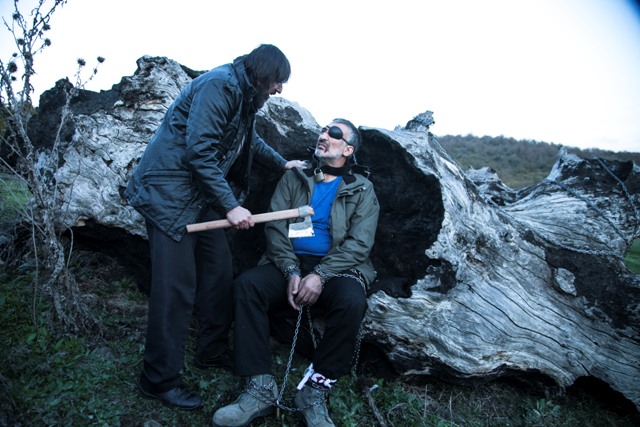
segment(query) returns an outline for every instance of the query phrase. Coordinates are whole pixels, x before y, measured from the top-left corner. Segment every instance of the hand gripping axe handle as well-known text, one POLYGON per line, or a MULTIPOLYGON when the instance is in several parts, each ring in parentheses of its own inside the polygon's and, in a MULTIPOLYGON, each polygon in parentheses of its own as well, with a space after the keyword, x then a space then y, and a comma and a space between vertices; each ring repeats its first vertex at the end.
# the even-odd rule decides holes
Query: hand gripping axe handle
MULTIPOLYGON (((297 208, 253 215, 254 223, 262 223, 277 220, 297 218, 304 218, 304 222, 294 223, 289 226, 289 237, 300 237, 313 236, 313 229, 310 217, 314 215, 314 209, 310 206, 302 206, 297 208)), ((216 229, 232 227, 232 224, 226 219, 217 220, 186 225, 188 233, 216 229)))

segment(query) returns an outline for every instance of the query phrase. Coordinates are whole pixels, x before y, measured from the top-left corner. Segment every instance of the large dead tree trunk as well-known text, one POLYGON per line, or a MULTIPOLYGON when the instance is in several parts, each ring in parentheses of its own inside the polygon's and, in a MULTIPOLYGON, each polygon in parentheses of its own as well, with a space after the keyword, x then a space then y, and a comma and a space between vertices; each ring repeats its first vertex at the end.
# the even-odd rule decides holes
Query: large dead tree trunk
MULTIPOLYGON (((367 338, 383 348, 395 368, 402 374, 433 374, 450 378, 488 378, 515 373, 539 373, 551 378, 564 388, 580 377, 592 376, 603 380, 638 405, 640 401, 640 351, 638 329, 640 293, 640 278, 625 268, 621 258, 638 232, 638 167, 630 163, 616 163, 580 159, 562 152, 548 179, 533 188, 507 194, 491 176, 476 173, 466 176, 439 148, 434 138, 423 132, 365 130, 366 145, 377 153, 389 152, 388 146, 402 146, 425 177, 432 177, 432 189, 418 188, 408 180, 402 187, 404 193, 412 186, 416 207, 433 204, 442 205, 443 216, 422 217, 418 222, 406 219, 382 197, 383 222, 401 221, 425 238, 420 246, 429 266, 404 295, 378 292, 370 297, 366 326, 367 338), (420 225, 424 220, 436 222, 440 228, 435 237, 420 225), (471 182, 469 176, 475 177, 479 182, 471 182), (429 197, 420 197, 423 190, 429 197)), ((386 244, 395 237, 391 235, 376 242, 386 244)), ((420 259, 420 252, 406 255, 420 259)))
MULTIPOLYGON (((486 169, 463 171, 442 149, 428 129, 432 122, 429 112, 416 117, 405 128, 393 130, 361 128, 364 142, 357 159, 368 167, 382 207, 373 258, 381 279, 373 285, 364 327, 367 349, 379 349, 399 374, 429 374, 452 380, 489 379, 505 375, 540 374, 564 388, 583 376, 599 378, 640 407, 639 276, 629 272, 621 260, 631 241, 639 235, 638 207, 640 172, 634 163, 590 161, 561 152, 547 180, 535 186, 517 192, 508 188, 486 169)), ((143 287, 148 274, 143 220, 121 197, 129 174, 172 99, 195 73, 165 58, 140 58, 136 75, 124 79, 110 91, 96 94, 86 92, 73 106, 77 115, 69 138, 73 139, 57 173, 61 222, 74 228, 75 241, 113 254, 129 266, 138 266, 138 277, 143 287)), ((257 121, 260 134, 287 158, 307 158, 320 126, 306 110, 281 98, 269 101, 257 121)), ((263 230, 259 225, 249 232, 229 232, 238 271, 255 264, 264 246, 263 230)), ((264 211, 278 176, 257 171, 247 206, 255 213, 264 211)), ((46 102, 37 123, 46 123, 46 102)))

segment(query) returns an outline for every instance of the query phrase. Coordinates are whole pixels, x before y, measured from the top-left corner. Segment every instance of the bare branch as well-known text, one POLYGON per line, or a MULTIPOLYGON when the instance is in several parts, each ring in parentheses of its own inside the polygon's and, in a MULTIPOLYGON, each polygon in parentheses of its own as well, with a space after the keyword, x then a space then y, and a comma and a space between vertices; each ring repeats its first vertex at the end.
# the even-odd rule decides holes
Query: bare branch
MULTIPOLYGON (((27 17, 18 9, 19 0, 14 0, 14 9, 10 23, 3 18, 4 25, 12 35, 17 49, 9 61, 0 61, 0 100, 2 104, 0 115, 4 129, 0 143, 5 157, 0 159, 0 167, 13 175, 14 179, 24 182, 32 198, 28 205, 20 210, 20 217, 30 224, 32 253, 35 258, 36 272, 34 286, 34 311, 37 294, 49 295, 56 315, 65 329, 78 330, 93 328, 98 325, 83 302, 75 278, 70 274, 63 233, 66 229, 57 216, 57 184, 55 174, 68 142, 63 140, 62 132, 64 127, 73 116, 70 102, 97 72, 97 65, 84 83, 81 74, 84 63, 79 65, 76 75, 76 84, 61 87, 64 99, 55 128, 51 145, 47 147, 36 147, 29 135, 29 122, 37 111, 32 102, 33 88, 31 79, 35 72, 35 56, 52 43, 45 35, 50 28, 50 20, 57 8, 63 6, 67 0, 40 0, 27 17), (48 273, 41 282, 39 273, 42 268, 48 273), (21 88, 15 89, 19 81, 21 88)), ((9 186, 0 178, 0 185, 9 186)), ((73 249, 72 245, 68 249, 69 257, 73 249)), ((105 60, 98 57, 98 64, 105 60)))

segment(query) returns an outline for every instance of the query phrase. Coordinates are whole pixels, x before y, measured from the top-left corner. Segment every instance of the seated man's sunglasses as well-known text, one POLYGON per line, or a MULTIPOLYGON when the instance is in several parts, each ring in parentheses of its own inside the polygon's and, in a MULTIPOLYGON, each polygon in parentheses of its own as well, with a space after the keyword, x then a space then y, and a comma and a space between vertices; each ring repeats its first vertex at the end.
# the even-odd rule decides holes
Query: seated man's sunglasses
POLYGON ((336 126, 326 126, 321 129, 321 134, 327 132, 330 137, 334 139, 340 139, 344 141, 348 144, 350 143, 344 138, 344 135, 342 129, 336 126))

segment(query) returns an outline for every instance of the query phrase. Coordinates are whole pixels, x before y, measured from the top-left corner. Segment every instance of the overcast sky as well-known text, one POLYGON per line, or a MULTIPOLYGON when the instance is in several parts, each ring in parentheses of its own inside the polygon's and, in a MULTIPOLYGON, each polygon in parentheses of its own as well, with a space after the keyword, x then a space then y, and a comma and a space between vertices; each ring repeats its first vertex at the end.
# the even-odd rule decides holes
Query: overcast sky
MULTIPOLYGON (((38 95, 64 76, 73 79, 78 56, 85 59, 90 70, 98 55, 106 58, 88 89, 105 90, 136 71, 136 60, 143 55, 166 56, 194 70, 206 70, 227 62, 265 42, 279 46, 292 63, 292 76, 281 95, 309 110, 321 125, 338 116, 352 120, 356 125, 393 129, 425 111, 433 111, 436 124, 430 128, 435 135, 449 134, 503 136, 588 148, 593 147, 618 151, 640 151, 640 8, 631 0, 383 0, 353 1, 251 0, 237 1, 187 0, 164 2, 154 0, 71 0, 53 15, 49 37, 54 44, 36 58, 35 88, 38 95)), ((5 62, 15 49, 9 33, 4 29, 0 36, 0 55, 5 62)), ((7 20, 11 15, 13 1, 0 0, 0 14, 7 20)), ((20 0, 20 4, 35 4, 35 0, 20 0)))

